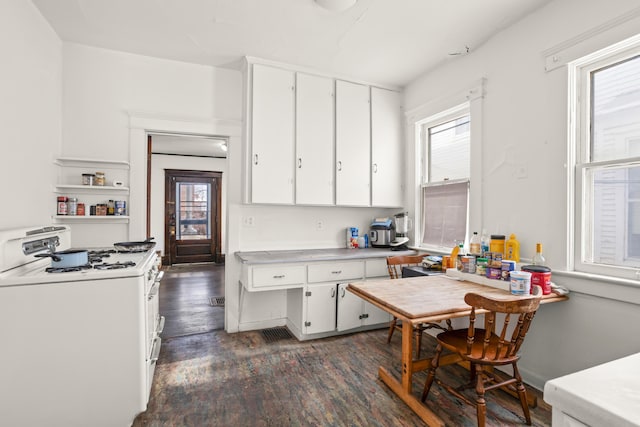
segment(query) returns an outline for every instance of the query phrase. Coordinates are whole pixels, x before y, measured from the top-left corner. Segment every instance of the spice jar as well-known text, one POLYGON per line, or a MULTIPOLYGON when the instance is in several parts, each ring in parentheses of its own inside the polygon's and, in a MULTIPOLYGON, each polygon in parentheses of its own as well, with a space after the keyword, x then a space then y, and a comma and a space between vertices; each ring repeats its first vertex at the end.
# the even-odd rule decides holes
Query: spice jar
POLYGON ((69 198, 68 203, 68 215, 73 215, 73 216, 77 215, 77 205, 78 199, 76 198, 69 198))
POLYGON ((85 210, 85 204, 83 203, 78 203, 77 206, 77 210, 76 214, 79 216, 85 216, 86 211, 85 210))
POLYGON ((94 185, 95 174, 82 174, 82 184, 85 185, 94 185))
POLYGON ((100 186, 104 186, 105 184, 105 177, 104 172, 96 172, 95 175, 95 185, 100 186))

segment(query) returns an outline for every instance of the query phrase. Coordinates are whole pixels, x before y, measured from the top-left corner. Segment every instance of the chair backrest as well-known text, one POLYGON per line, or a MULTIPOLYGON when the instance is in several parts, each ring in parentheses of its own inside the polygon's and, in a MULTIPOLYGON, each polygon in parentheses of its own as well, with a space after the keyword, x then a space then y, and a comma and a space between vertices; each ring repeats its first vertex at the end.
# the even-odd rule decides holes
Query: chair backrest
POLYGON ((540 286, 535 286, 534 294, 526 298, 516 297, 508 299, 496 299, 473 293, 465 294, 465 302, 472 307, 467 338, 467 355, 471 354, 475 342, 482 341, 482 351, 481 358, 491 362, 498 362, 504 359, 509 360, 515 358, 529 329, 530 325, 539 306, 542 293, 540 286), (484 329, 475 329, 476 311, 481 309, 489 311, 484 314, 484 329), (512 317, 516 317, 517 322, 511 336, 507 337, 508 330, 512 317), (504 314, 501 329, 496 323, 498 313, 504 314), (491 340, 493 331, 499 340, 491 340), (484 331, 480 336, 476 336, 476 331, 484 331))
POLYGON ((396 279, 402 277, 402 267, 407 266, 413 266, 420 265, 426 255, 415 255, 393 256, 387 257, 387 262, 388 272, 391 279, 396 279))

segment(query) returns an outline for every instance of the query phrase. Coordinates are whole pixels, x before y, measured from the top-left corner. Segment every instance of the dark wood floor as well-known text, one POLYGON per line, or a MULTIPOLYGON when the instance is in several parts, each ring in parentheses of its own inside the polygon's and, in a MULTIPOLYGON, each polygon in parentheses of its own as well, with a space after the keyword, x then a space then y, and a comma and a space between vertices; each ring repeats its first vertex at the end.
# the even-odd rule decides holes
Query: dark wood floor
MULTIPOLYGON (((379 366, 387 366, 394 375, 400 377, 400 334, 395 334, 390 344, 386 344, 386 329, 303 342, 293 338, 269 339, 263 330, 228 334, 221 328, 222 308, 209 306, 209 297, 221 294, 224 266, 197 266, 192 269, 183 267, 173 269, 165 277, 161 291, 161 314, 167 318, 161 351, 156 370, 147 411, 137 417, 132 426, 422 426, 422 421, 379 380, 377 372, 379 366)), ((463 404, 435 386, 426 404, 444 420, 446 426, 475 426, 475 413, 473 408, 463 404)), ((524 425, 518 400, 500 391, 493 391, 488 394, 487 426, 503 426, 524 425)), ((534 426, 551 426, 551 412, 538 391, 528 388, 528 392, 538 396, 538 406, 531 411, 534 426)), ((459 366, 449 366, 438 371, 448 381, 463 383, 468 379, 468 372, 459 366)), ((419 395, 427 375, 421 373, 414 375, 414 394, 419 395)), ((431 354, 435 345, 433 337, 424 337, 423 355, 431 354)))
POLYGON ((211 299, 224 297, 224 264, 192 264, 190 265, 177 265, 163 268, 165 274, 161 283, 160 298, 159 302, 161 315, 165 317, 165 327, 162 335, 163 339, 219 330, 224 328, 224 306, 212 306, 211 299))

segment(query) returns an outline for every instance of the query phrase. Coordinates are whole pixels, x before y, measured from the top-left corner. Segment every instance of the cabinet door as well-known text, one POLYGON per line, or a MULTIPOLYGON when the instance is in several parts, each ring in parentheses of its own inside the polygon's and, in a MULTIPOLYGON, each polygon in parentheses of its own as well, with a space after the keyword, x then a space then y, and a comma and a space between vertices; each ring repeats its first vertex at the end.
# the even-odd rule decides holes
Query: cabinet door
POLYGON ((367 86, 338 80, 336 84, 336 204, 346 206, 370 206, 370 116, 369 87, 367 86))
POLYGON ((311 334, 334 331, 336 326, 336 283, 322 284, 308 285, 305 289, 305 309, 304 330, 305 334, 311 334))
POLYGON ((254 63, 252 81, 251 150, 251 199, 253 203, 263 203, 292 204, 294 200, 294 135, 295 76, 293 72, 254 63))
POLYGON ((365 316, 364 321, 364 325, 373 325, 377 324, 388 323, 391 321, 391 317, 389 313, 384 311, 370 303, 363 301, 363 312, 365 316))
POLYGON ((359 297, 346 290, 348 283, 338 284, 337 319, 337 331, 343 331, 360 327, 363 323, 362 318, 364 301, 359 297))
POLYGON ((325 205, 333 205, 334 198, 334 84, 332 79, 328 78, 299 73, 296 76, 296 165, 295 198, 296 204, 325 205))
POLYGON ((371 167, 372 173, 372 206, 385 206, 396 207, 403 206, 403 158, 401 98, 398 92, 372 87, 371 92, 371 125, 372 133, 371 137, 372 163, 371 167))

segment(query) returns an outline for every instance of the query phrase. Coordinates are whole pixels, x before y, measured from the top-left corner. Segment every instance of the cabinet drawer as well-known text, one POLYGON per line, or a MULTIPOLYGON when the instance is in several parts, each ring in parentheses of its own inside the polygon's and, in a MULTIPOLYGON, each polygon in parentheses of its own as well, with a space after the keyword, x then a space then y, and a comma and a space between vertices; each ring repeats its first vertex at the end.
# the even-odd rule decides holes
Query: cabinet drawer
POLYGON ((253 288, 263 288, 267 287, 274 288, 281 288, 297 287, 292 285, 302 286, 305 282, 305 265, 287 266, 282 266, 274 265, 276 266, 254 267, 252 269, 252 276, 250 281, 253 288))
POLYGON ((310 264, 308 267, 308 283, 325 282, 335 282, 353 279, 362 279, 364 276, 364 261, 357 261, 355 262, 330 263, 314 264, 310 264))
POLYGON ((365 261, 365 274, 367 278, 383 278, 381 277, 389 278, 389 275, 387 267, 386 258, 380 258, 378 259, 371 259, 365 261))

